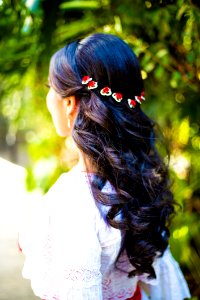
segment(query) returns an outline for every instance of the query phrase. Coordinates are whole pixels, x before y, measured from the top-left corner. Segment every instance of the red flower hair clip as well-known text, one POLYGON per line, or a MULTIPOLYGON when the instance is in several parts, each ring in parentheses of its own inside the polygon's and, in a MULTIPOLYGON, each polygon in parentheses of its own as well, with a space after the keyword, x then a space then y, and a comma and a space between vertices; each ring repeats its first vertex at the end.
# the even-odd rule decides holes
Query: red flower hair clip
POLYGON ((144 93, 144 91, 142 91, 142 93, 138 96, 133 97, 136 99, 129 99, 127 100, 130 107, 133 108, 135 107, 137 103, 136 102, 140 103, 139 104, 143 103, 141 102, 145 100, 144 93))
MULTIPOLYGON (((112 96, 117 102, 121 102, 123 100, 123 96, 121 93, 117 92, 112 93, 110 87, 105 87, 100 90, 100 94, 103 96, 112 96)), ((138 102, 140 105, 145 99, 144 95, 144 91, 142 91, 140 95, 134 96, 134 99, 127 99, 128 104, 130 108, 135 108, 138 102)), ((89 90, 94 89, 95 89, 98 87, 98 83, 92 79, 92 78, 88 76, 84 76, 82 79, 82 84, 88 85, 87 86, 89 90)))
POLYGON ((135 99, 140 105, 144 99, 145 100, 144 94, 144 90, 141 94, 142 95, 136 96, 135 95, 135 99))
POLYGON ((127 100, 130 108, 134 108, 136 105, 136 101, 132 99, 129 99, 127 100))
POLYGON ((84 76, 82 79, 82 84, 88 84, 91 80, 92 82, 92 78, 88 76, 84 76))
POLYGON ((88 89, 94 89, 98 87, 98 83, 96 81, 90 80, 92 81, 89 81, 88 85, 88 89))
POLYGON ((113 93, 112 96, 117 102, 121 102, 123 98, 121 93, 113 93))
POLYGON ((100 90, 100 94, 104 96, 108 96, 112 95, 112 92, 110 88, 108 87, 104 87, 104 88, 100 90))
POLYGON ((90 89, 94 89, 98 87, 98 83, 97 82, 92 80, 92 78, 88 76, 84 76, 82 79, 82 84, 87 84, 89 90, 90 89))

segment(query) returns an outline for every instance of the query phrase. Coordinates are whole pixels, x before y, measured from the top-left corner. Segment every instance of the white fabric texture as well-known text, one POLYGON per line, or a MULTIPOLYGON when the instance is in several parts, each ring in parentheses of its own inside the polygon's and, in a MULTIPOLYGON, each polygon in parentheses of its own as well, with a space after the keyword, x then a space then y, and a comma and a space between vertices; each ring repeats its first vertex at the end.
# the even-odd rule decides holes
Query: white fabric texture
MULTIPOLYGON (((29 214, 25 225, 21 228, 19 236, 19 242, 24 254, 26 258, 23 270, 23 276, 31 280, 31 285, 35 294, 42 299, 49 300, 124 300, 133 296, 138 280, 143 281, 149 289, 152 300, 182 300, 190 296, 186 282, 177 263, 172 257, 168 248, 163 257, 156 260, 154 264, 157 277, 155 280, 149 280, 144 276, 128 278, 127 274, 132 268, 126 256, 122 256, 122 262, 120 266, 121 271, 113 267, 119 250, 123 233, 119 230, 110 227, 105 221, 105 215, 107 208, 103 206, 96 206, 95 202, 90 189, 86 173, 80 171, 78 167, 74 167, 71 171, 62 175, 39 203, 35 207, 34 211, 29 214)), ((112 189, 108 181, 104 187, 104 191, 109 193, 112 189)))
POLYGON ((172 256, 169 246, 162 257, 157 259, 154 263, 154 268, 156 275, 156 279, 150 279, 152 280, 147 279, 145 275, 139 276, 139 280, 141 280, 150 292, 150 299, 155 300, 180 300, 191 297, 187 284, 185 280, 178 264, 172 256))

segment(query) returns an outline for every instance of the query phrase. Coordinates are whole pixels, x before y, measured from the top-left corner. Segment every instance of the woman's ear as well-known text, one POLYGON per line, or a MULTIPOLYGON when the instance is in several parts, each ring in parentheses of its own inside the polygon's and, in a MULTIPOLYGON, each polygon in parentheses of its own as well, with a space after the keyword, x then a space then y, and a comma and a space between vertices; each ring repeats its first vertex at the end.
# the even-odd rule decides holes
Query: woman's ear
POLYGON ((64 107, 65 111, 67 117, 72 117, 76 114, 78 105, 77 104, 78 101, 77 100, 75 96, 73 95, 68 97, 67 97, 63 99, 64 103, 64 107))

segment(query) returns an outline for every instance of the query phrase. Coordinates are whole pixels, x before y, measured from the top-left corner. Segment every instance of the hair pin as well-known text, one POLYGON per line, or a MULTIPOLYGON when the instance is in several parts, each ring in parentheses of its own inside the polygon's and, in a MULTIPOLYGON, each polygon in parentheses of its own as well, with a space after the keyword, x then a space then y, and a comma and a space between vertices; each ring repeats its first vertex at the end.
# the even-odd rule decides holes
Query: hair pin
MULTIPOLYGON (((115 101, 120 102, 123 100, 123 97, 121 93, 116 92, 112 93, 112 91, 110 87, 105 87, 100 90, 100 94, 103 96, 112 96, 115 101)), ((140 95, 138 95, 134 96, 134 99, 127 99, 128 104, 130 108, 134 108, 138 102, 140 105, 145 99, 144 95, 144 91, 142 91, 140 95)), ((87 76, 84 76, 82 79, 82 84, 87 85, 87 86, 89 90, 94 89, 96 89, 98 86, 98 82, 94 81, 91 77, 87 76)))
POLYGON ((104 87, 104 88, 100 90, 100 94, 104 96, 108 96, 112 95, 112 92, 110 88, 108 87, 104 87))

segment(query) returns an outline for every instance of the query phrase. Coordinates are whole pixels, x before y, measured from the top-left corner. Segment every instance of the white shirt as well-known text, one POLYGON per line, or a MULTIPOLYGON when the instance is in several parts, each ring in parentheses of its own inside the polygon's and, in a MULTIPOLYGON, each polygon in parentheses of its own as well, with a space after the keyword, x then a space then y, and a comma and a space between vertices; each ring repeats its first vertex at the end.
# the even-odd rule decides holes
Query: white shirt
MULTIPOLYGON (((62 174, 58 180, 40 202, 28 218, 28 221, 21 231, 19 237, 19 242, 26 257, 23 272, 24 277, 30 279, 32 288, 36 296, 46 300, 124 300, 133 296, 138 280, 143 281, 150 288, 151 299, 156 300, 182 300, 190 296, 186 282, 177 263, 172 257, 169 249, 166 250, 164 256, 158 259, 154 262, 154 266, 157 278, 149 281, 145 275, 128 278, 127 273, 133 268, 124 254, 122 266, 119 266, 127 272, 120 271, 113 266, 119 251, 123 232, 119 230, 111 227, 105 222, 105 216, 107 208, 104 206, 97 207, 91 192, 88 182, 88 178, 85 172, 81 172, 78 167, 74 167, 70 172, 62 174)), ((107 182, 104 188, 104 192, 108 192, 112 189, 111 185, 107 182)))

